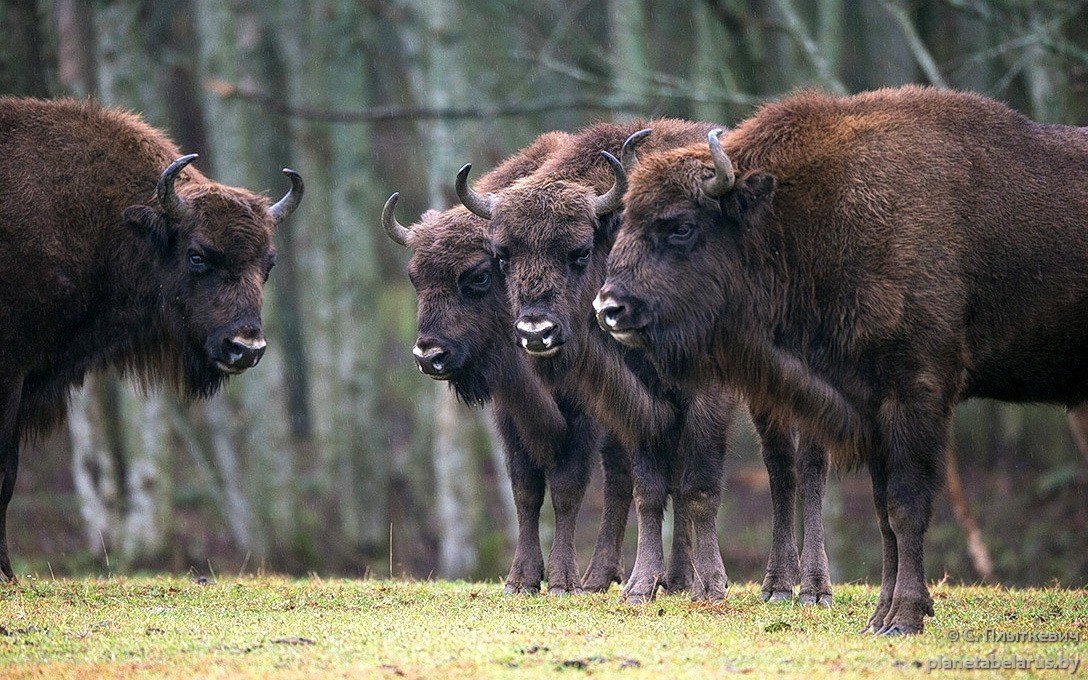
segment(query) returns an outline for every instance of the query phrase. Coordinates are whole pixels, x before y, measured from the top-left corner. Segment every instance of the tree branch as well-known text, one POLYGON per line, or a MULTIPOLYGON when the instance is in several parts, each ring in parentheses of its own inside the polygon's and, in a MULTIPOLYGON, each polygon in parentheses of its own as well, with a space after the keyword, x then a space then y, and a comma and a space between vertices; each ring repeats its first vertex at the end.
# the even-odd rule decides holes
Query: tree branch
POLYGON ((327 123, 372 123, 435 119, 483 119, 524 116, 564 110, 594 110, 632 112, 638 113, 641 108, 635 101, 608 100, 584 98, 550 101, 508 102, 503 104, 459 107, 399 106, 392 105, 352 109, 329 110, 288 104, 256 89, 219 80, 207 80, 204 87, 224 100, 239 99, 257 104, 266 110, 287 117, 327 123))
POLYGON ((842 81, 835 75, 829 62, 820 51, 816 41, 812 38, 799 15, 790 0, 777 0, 777 5, 783 17, 788 32, 798 43, 820 79, 837 94, 842 95, 847 94, 847 89, 842 81))
POLYGON ((892 14, 902 31, 916 62, 932 85, 940 89, 949 89, 949 85, 941 73, 932 55, 924 44, 913 23, 906 8, 896 0, 881 0, 881 4, 892 14))

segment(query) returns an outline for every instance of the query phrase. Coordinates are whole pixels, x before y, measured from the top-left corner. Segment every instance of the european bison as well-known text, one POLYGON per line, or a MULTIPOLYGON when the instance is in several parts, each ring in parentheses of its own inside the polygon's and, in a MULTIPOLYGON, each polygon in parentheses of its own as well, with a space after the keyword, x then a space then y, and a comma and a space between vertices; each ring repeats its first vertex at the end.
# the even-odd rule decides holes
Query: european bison
MULTIPOLYGON (((594 323, 590 302, 603 281, 605 262, 611 245, 613 218, 619 207, 626 176, 614 157, 601 149, 618 152, 626 140, 647 138, 652 149, 673 148, 705 137, 710 125, 665 119, 651 122, 647 130, 640 123, 596 125, 587 129, 530 176, 488 196, 466 188, 467 167, 459 174, 457 188, 466 207, 490 222, 495 253, 504 272, 519 342, 546 381, 580 394, 588 409, 614 433, 623 436, 634 459, 636 505, 639 519, 639 547, 633 572, 623 594, 630 602, 650 600, 660 583, 675 591, 694 585, 693 597, 713 599, 723 598, 727 582, 714 528, 719 503, 721 462, 732 414, 728 386, 724 381, 692 390, 678 390, 663 382, 640 354, 606 342, 594 323), (660 521, 671 486, 676 504, 678 539, 688 541, 694 525, 696 543, 693 584, 692 565, 674 559, 665 575, 660 521), (680 417, 634 411, 629 400, 632 371, 655 398, 672 405, 680 417)), ((767 442, 776 500, 775 543, 765 583, 766 597, 789 597, 799 576, 792 524, 793 481, 791 440, 786 432, 760 430, 767 442)), ((809 532, 819 551, 810 550, 807 574, 823 574, 806 580, 802 593, 806 601, 830 604, 830 587, 820 530, 809 532)), ((822 465, 806 476, 807 488, 817 487, 815 522, 820 523, 819 502, 826 466, 820 453, 806 458, 822 465)))
POLYGON ((624 215, 600 297, 600 322, 611 331, 650 350, 662 371, 698 384, 723 375, 757 406, 829 444, 839 465, 869 464, 883 541, 883 578, 878 604, 865 629, 884 634, 917 633, 933 610, 923 573, 923 538, 940 478, 955 403, 970 396, 1079 405, 1088 393, 1088 130, 1035 123, 995 101, 971 94, 907 87, 842 98, 807 92, 766 106, 724 139, 645 157, 631 174, 624 215))
MULTIPOLYGON (((547 569, 549 590, 556 593, 606 589, 620 579, 620 553, 631 496, 631 482, 625 454, 577 404, 571 396, 543 385, 511 340, 511 320, 502 281, 491 255, 486 223, 463 208, 426 212, 418 224, 405 228, 393 217, 398 196, 392 195, 382 214, 383 227, 394 241, 412 250, 408 274, 417 292, 419 337, 413 351, 421 373, 448 382, 464 402, 480 406, 489 399, 503 440, 518 517, 518 541, 505 589, 509 593, 537 592, 544 577, 544 563, 540 548, 539 517, 547 480, 558 522, 547 569), (577 577, 574 543, 575 522, 592 463, 603 443, 606 499, 605 512, 594 555, 583 581, 577 577)), ((535 170, 569 135, 549 132, 480 179, 480 191, 497 189, 535 170)))
POLYGON ((15 486, 20 440, 44 431, 64 417, 69 389, 80 384, 87 372, 112 366, 146 383, 165 382, 192 396, 209 396, 228 377, 256 365, 266 348, 260 318, 262 289, 275 260, 272 228, 294 211, 302 197, 303 185, 298 173, 285 169, 293 185, 289 193, 275 205, 258 194, 212 182, 189 166, 196 156, 182 156, 173 143, 135 116, 86 102, 0 98, 0 462, 4 474, 0 499, 0 573, 4 579, 14 579, 6 544, 6 510, 15 486))

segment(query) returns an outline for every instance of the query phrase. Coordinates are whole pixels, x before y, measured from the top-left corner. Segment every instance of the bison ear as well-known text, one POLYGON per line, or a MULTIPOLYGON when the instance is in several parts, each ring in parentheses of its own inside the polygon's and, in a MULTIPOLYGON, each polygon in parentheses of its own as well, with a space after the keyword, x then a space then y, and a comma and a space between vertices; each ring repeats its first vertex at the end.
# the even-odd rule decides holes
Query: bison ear
POLYGON ((720 203, 723 213, 730 217, 738 225, 748 224, 758 213, 763 207, 768 205, 777 187, 777 179, 769 173, 762 171, 753 171, 740 178, 736 182, 732 191, 722 198, 720 203))
POLYGON ((762 171, 755 171, 741 178, 738 189, 741 196, 749 208, 762 203, 771 197, 777 187, 777 179, 769 173, 762 171))
POLYGON ((140 205, 127 207, 123 214, 123 221, 139 235, 149 240, 156 250, 165 256, 171 248, 173 240, 173 232, 165 215, 151 207, 140 205))
POLYGON ((611 242, 614 238, 620 223, 620 211, 613 211, 597 218, 597 225, 595 231, 595 235, 598 241, 607 242, 611 242))

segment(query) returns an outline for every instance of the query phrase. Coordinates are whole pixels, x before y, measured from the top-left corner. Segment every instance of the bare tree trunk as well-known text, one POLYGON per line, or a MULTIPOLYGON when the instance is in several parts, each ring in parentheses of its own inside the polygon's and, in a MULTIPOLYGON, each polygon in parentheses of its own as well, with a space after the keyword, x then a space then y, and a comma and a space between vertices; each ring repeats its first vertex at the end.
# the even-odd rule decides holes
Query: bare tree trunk
POLYGON ((1 0, 0 5, 0 88, 0 93, 44 97, 49 95, 41 49, 42 37, 39 25, 39 9, 37 0, 1 0))
POLYGON ((84 530, 88 549, 93 552, 100 552, 115 547, 117 542, 114 535, 122 526, 121 480, 114 466, 114 459, 108 450, 108 443, 96 433, 94 422, 100 418, 94 397, 95 383, 101 377, 95 376, 88 379, 83 389, 76 392, 72 397, 67 421, 72 445, 72 467, 73 479, 84 523, 84 530))
POLYGON ((970 510, 957 465, 954 447, 950 445, 946 457, 946 483, 956 519, 964 533, 967 553, 974 569, 983 582, 993 582, 995 578, 993 562, 978 525, 970 510))
POLYGON ((1088 461, 1088 406, 1083 405, 1069 410, 1067 414, 1071 435, 1077 448, 1088 461))
POLYGON ((614 91, 621 97, 637 102, 645 102, 648 88, 647 77, 648 66, 645 51, 645 14, 642 0, 608 0, 609 23, 611 43, 612 83, 614 91))
MULTIPOLYGON (((436 493, 435 511, 438 522, 439 572, 447 578, 468 577, 476 567, 478 556, 473 540, 478 514, 479 500, 473 492, 478 486, 478 473, 464 431, 466 422, 471 422, 473 414, 459 405, 455 397, 444 383, 435 386, 435 420, 433 458, 436 493)), ((460 61, 462 55, 450 44, 449 35, 456 22, 455 5, 447 0, 424 2, 413 2, 418 25, 405 24, 401 28, 402 43, 405 47, 413 96, 419 103, 437 107, 449 106, 468 91, 460 61)), ((429 150, 427 171, 429 203, 433 208, 444 209, 447 201, 444 191, 455 171, 451 161, 458 155, 450 122, 441 120, 420 126, 420 134, 429 150)))
POLYGON ((453 393, 442 383, 435 385, 437 403, 435 425, 434 463, 436 484, 436 512, 441 529, 439 541, 439 573, 446 578, 463 578, 472 574, 477 565, 478 559, 473 533, 475 526, 474 510, 478 505, 477 490, 464 429, 464 409, 459 406, 453 393))
POLYGON ((97 69, 95 49, 96 41, 94 23, 94 14, 90 4, 83 0, 54 0, 54 10, 57 22, 58 44, 58 79, 62 87, 70 93, 80 96, 91 96, 97 93, 97 69))

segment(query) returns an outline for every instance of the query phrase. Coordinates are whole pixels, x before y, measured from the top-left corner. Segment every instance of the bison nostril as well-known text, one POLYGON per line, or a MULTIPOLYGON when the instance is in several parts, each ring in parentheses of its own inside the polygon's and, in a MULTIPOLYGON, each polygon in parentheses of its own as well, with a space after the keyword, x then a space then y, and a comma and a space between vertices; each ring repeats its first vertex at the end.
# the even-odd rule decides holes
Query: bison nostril
POLYGON ((419 370, 425 374, 441 374, 448 368, 450 353, 442 347, 430 347, 425 349, 417 345, 413 350, 413 355, 415 356, 419 370))
POLYGON ((624 305, 609 301, 598 307, 597 314, 598 323, 604 330, 609 331, 616 328, 622 316, 626 309, 624 305))
POLYGON ((604 318, 607 325, 612 328, 616 326, 619 315, 623 312, 623 307, 619 306, 614 306, 605 309, 603 312, 604 318))
POLYGON ((521 347, 531 353, 555 353, 563 342, 561 329, 555 322, 537 317, 520 318, 515 325, 517 340, 521 347))

